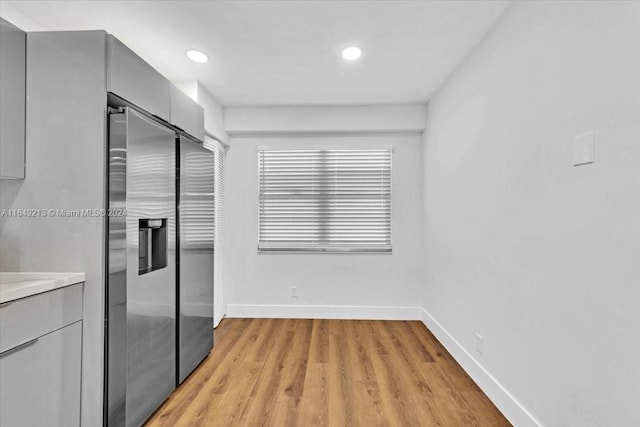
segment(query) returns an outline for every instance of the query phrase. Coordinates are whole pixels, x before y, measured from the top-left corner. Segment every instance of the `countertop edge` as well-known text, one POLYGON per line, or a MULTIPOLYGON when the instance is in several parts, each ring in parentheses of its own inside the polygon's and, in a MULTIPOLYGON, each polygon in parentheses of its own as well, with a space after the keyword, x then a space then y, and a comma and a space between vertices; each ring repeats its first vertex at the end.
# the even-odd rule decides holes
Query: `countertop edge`
POLYGON ((73 272, 22 273, 15 273, 11 272, 6 274, 28 277, 31 279, 24 279, 18 282, 0 284, 0 304, 10 303, 14 301, 61 288, 85 282, 85 273, 73 272))

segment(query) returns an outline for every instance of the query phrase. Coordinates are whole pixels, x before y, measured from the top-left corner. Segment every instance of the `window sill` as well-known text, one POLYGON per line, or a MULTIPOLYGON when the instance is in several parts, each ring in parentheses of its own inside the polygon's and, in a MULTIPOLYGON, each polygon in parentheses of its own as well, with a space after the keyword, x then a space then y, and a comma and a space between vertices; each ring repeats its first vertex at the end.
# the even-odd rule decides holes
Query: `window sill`
POLYGON ((263 248, 257 250, 258 254, 322 254, 333 255, 352 254, 375 255, 393 255, 392 249, 371 249, 355 248, 333 249, 320 249, 298 248, 269 248, 267 249, 263 248))

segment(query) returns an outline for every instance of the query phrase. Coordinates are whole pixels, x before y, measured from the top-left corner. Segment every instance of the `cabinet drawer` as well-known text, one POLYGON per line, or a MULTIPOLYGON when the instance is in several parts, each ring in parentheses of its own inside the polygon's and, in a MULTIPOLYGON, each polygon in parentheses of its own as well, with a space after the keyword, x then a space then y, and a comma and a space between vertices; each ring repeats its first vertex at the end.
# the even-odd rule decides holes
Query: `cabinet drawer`
POLYGON ((80 283, 9 302, 0 307, 0 353, 82 319, 83 295, 83 284, 80 283))
POLYGON ((0 425, 4 427, 40 426, 53 427, 70 427, 79 426, 80 418, 81 344, 82 322, 79 321, 41 337, 35 341, 0 356, 0 425))

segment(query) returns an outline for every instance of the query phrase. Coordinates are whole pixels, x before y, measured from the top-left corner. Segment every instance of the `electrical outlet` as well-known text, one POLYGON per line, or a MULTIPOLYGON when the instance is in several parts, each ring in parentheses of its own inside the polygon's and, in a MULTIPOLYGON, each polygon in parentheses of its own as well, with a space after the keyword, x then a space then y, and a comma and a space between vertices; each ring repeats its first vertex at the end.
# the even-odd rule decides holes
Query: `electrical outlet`
POLYGON ((484 340, 482 336, 478 333, 476 333, 475 336, 476 351, 480 354, 482 355, 484 351, 483 345, 484 347, 484 340))
POLYGON ((295 298, 297 297, 297 287, 293 286, 291 288, 290 297, 295 298))

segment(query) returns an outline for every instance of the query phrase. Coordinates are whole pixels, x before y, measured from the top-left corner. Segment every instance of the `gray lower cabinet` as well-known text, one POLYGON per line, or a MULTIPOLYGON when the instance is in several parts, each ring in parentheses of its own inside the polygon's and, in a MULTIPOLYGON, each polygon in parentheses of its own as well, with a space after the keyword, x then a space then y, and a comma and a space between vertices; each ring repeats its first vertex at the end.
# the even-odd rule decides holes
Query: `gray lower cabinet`
POLYGON ((3 427, 22 426, 79 426, 80 420, 81 340, 82 321, 70 325, 29 342, 25 345, 4 355, 0 361, 0 423, 3 427))
POLYGON ((53 427, 57 426, 71 427, 80 425, 81 380, 82 308, 81 300, 82 288, 80 284, 11 302, 0 308, 0 331, 3 339, 0 343, 0 426, 5 427, 53 427))

